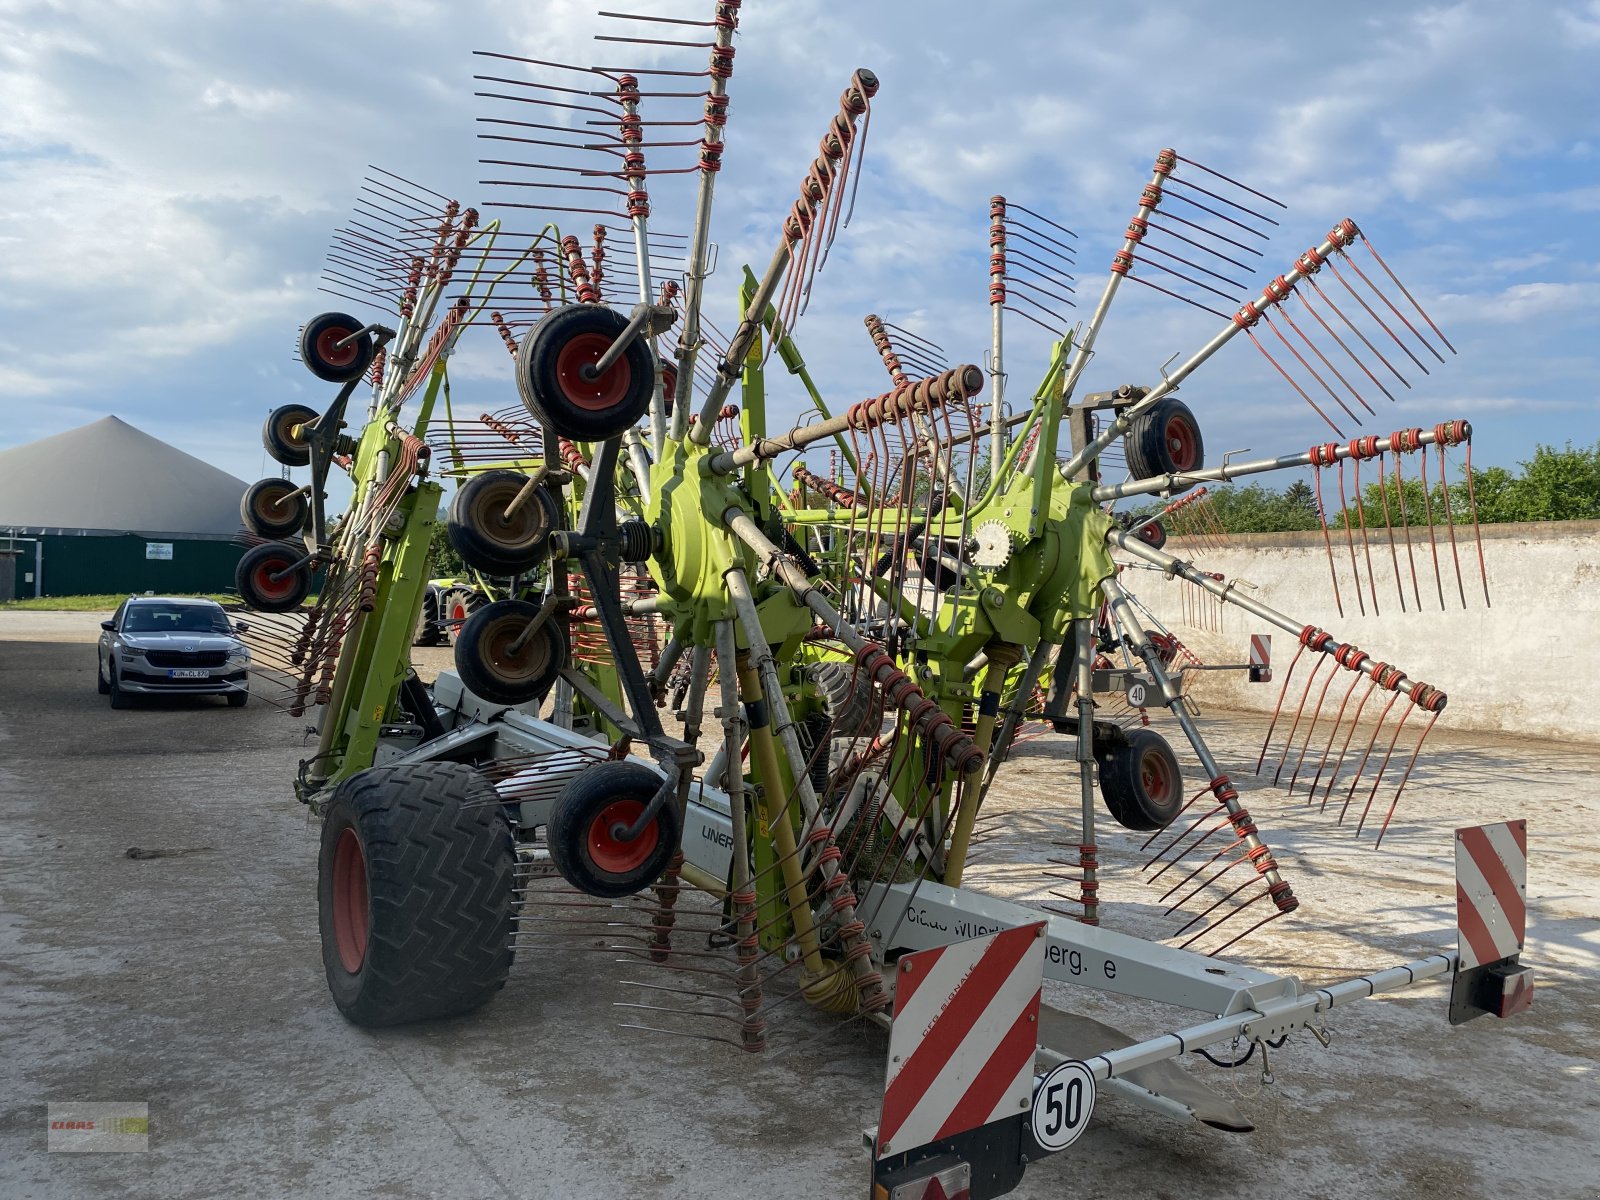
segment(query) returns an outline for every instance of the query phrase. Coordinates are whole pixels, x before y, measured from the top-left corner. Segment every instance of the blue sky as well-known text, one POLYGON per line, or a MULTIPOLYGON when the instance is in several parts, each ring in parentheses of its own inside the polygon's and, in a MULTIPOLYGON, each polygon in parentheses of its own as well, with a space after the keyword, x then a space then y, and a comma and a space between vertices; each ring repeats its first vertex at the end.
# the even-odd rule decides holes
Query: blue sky
MULTIPOLYGON (((837 242, 797 336, 827 396, 841 406, 884 389, 886 379, 860 323, 868 310, 943 344, 951 361, 979 361, 988 343, 986 201, 996 191, 1069 225, 1080 234, 1080 317, 1086 317, 1157 150, 1169 145, 1290 204, 1267 258, 1277 272, 1345 215, 1359 223, 1461 351, 1369 430, 1467 417, 1476 427, 1475 463, 1514 463, 1541 442, 1600 440, 1600 256, 1591 232, 1600 213, 1600 4, 1260 4, 858 3, 746 0, 714 230, 721 252, 708 313, 727 328, 739 262, 762 263, 851 69, 868 65, 882 78, 854 220, 837 242)), ((328 392, 291 358, 297 325, 336 302, 315 291, 330 231, 345 219, 368 162, 400 171, 469 204, 482 202, 475 48, 587 63, 643 64, 647 52, 594 44, 606 27, 588 4, 333 0, 271 4, 0 0, 0 185, 4 326, 0 330, 0 449, 114 414, 249 481, 269 472, 257 435, 265 412, 292 399, 320 405, 328 392)), ((1321 439, 1317 420, 1247 344, 1231 345, 1183 388, 1212 448, 1282 453, 1321 439)), ((1198 348, 1218 322, 1146 292, 1119 298, 1084 388, 1152 381, 1163 361, 1198 348)), ((489 409, 516 402, 507 357, 488 330, 472 330, 452 374, 457 395, 489 409)), ((1007 343, 1012 395, 1031 390, 1044 364, 1044 337, 1013 321, 1007 343)), ((652 180, 658 227, 687 229, 692 177, 652 180)), ((710 2, 608 0, 608 8, 710 17, 710 2)))

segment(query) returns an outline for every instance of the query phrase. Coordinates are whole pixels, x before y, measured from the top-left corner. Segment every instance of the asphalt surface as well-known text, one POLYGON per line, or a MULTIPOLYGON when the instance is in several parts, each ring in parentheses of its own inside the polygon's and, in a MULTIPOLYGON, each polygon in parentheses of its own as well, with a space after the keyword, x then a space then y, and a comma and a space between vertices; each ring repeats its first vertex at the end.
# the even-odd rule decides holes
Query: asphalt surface
MULTIPOLYGON (((503 994, 471 1017, 375 1034, 344 1023, 327 998, 319 956, 315 894, 316 831, 288 786, 302 743, 295 722, 259 704, 231 711, 219 700, 173 700, 113 713, 93 685, 96 614, 0 614, 0 1197, 815 1197, 865 1194, 860 1130, 875 1122, 885 1056, 882 1034, 788 1005, 773 1016, 773 1051, 755 1060, 722 1045, 622 1030, 625 969, 603 954, 525 949, 503 994), (144 1154, 47 1154, 47 1101, 146 1101, 151 1148, 144 1154)), ((1258 1063, 1229 1075, 1204 1066, 1195 1073, 1238 1101, 1260 1127, 1247 1137, 1176 1125, 1103 1095, 1090 1131, 1068 1152, 1031 1167, 1018 1198, 1112 1194, 1165 1200, 1280 1196, 1577 1197, 1597 1194, 1600 1111, 1600 865, 1595 778, 1600 746, 1440 737, 1381 853, 1336 836, 1297 802, 1250 797, 1306 904, 1296 926, 1280 921, 1240 947, 1239 959, 1320 983, 1411 959, 1453 940, 1450 827, 1526 814, 1532 838, 1530 961, 1540 974, 1533 1013, 1449 1028, 1439 982, 1336 1012, 1329 1051, 1302 1035, 1273 1056, 1276 1084, 1263 1086, 1258 1063)), ((1025 901, 1051 903, 1048 858, 1072 832, 1060 744, 1044 738, 1019 748, 971 885, 1025 901)), ((1102 838, 1108 925, 1155 935, 1160 911, 1126 866, 1136 842, 1115 832, 1102 838)), ((1048 984, 1047 998, 1143 1036, 1193 1021, 1194 1015, 1048 984)), ((1211 717, 1206 724, 1226 762, 1251 761, 1255 722, 1211 717)))

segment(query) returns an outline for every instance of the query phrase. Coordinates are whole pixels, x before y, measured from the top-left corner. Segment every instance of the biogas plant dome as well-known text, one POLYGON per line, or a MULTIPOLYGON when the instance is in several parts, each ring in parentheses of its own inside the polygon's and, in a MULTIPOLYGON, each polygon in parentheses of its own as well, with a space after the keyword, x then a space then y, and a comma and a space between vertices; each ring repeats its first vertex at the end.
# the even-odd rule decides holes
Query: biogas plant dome
POLYGON ((0 529, 24 533, 120 534, 143 533, 206 539, 228 539, 239 529, 239 505, 246 483, 131 426, 113 415, 98 421, 0 453, 0 529))

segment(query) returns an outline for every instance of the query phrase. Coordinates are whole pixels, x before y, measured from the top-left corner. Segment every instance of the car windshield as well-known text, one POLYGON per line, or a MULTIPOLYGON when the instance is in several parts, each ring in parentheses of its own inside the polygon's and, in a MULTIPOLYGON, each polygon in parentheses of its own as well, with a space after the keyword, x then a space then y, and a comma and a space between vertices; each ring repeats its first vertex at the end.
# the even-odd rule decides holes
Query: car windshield
POLYGON ((225 612, 217 606, 142 604, 130 606, 124 616, 122 631, 126 633, 188 633, 227 634, 231 632, 225 612))

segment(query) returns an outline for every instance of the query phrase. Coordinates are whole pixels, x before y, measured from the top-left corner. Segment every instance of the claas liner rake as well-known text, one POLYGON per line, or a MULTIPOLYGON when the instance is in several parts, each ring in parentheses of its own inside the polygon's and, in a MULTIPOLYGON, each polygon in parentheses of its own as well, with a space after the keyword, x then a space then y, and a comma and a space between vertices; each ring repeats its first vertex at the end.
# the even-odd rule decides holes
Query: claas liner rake
MULTIPOLYGON (((327 409, 274 412, 264 436, 275 457, 312 475, 253 488, 238 587, 250 605, 276 615, 252 635, 292 714, 318 710, 317 739, 297 789, 323 820, 319 892, 325 966, 337 1005, 353 1022, 382 1025, 475 1009, 505 982, 513 952, 596 951, 638 970, 628 1026, 765 1050, 789 1001, 892 1028, 884 1124, 868 1138, 876 1196, 997 1195, 1082 1130, 1098 1087, 1165 1115, 1247 1130, 1248 1119, 1169 1060, 1233 1038, 1275 1046, 1337 1004, 1451 972, 1459 1017, 1524 1007, 1531 990, 1511 917, 1466 960, 1455 950, 1321 990, 1216 956, 1299 906, 1265 827, 1201 735, 1181 682, 1200 662, 1141 605, 1130 583, 1145 566, 1296 637, 1299 703, 1280 702, 1275 776, 1364 823, 1382 795, 1385 827, 1445 693, 1163 549, 1167 534, 1202 551, 1218 539, 1196 487, 1266 470, 1376 463, 1378 486, 1410 502, 1399 458, 1468 442, 1465 422, 1318 445, 1305 454, 1207 469, 1199 421, 1175 392, 1230 341, 1269 329, 1297 368, 1283 378, 1336 431, 1375 416, 1408 365, 1451 349, 1419 305, 1347 219, 1262 286, 1246 286, 1283 208, 1252 187, 1162 150, 1088 320, 1070 323, 1080 288, 1077 235, 1062 222, 999 196, 990 201, 987 370, 874 313, 864 322, 891 386, 834 412, 814 382, 793 336, 854 209, 878 78, 865 68, 850 75, 761 275, 745 269, 731 318, 711 320, 712 211, 727 126, 739 3, 716 4, 709 20, 609 15, 608 48, 645 45, 650 66, 632 71, 484 54, 492 220, 398 176, 376 172, 330 257, 327 290, 385 313, 378 321, 327 313, 302 330, 300 357, 339 391, 327 409), (985 800, 1012 746, 1036 735, 1068 737, 1077 781, 1050 913, 961 886, 986 836, 985 800), (1157 382, 1077 395, 1113 301, 1129 278, 1222 316, 1221 329, 1157 382), (426 690, 407 667, 445 475, 457 480, 447 531, 489 598, 455 630, 455 665, 426 690), (1104 926, 1097 795, 1116 822, 1146 836, 1142 869, 1173 921, 1166 944, 1104 926), (1199 1010, 1215 1018, 1144 1043, 1039 1005, 1040 976, 1199 1010), (512 358, 521 408, 452 405, 447 364, 470 326, 487 324, 512 358), (1051 335, 1049 362, 1027 403, 1005 400, 1007 314, 1051 335), (688 236, 653 229, 651 176, 693 180, 688 236), (807 413, 775 434, 765 421, 770 366, 803 388, 807 413), (322 511, 332 470, 349 472, 354 497, 337 523, 322 511), (1185 738, 1204 778, 1188 783, 1156 720, 1185 738), (1154 516, 1115 512, 1127 497, 1159 499, 1154 516), (350 403, 363 379, 372 389, 359 433, 350 403)), ((1520 895, 1510 841, 1482 839, 1498 856, 1490 891, 1520 895)), ((1358 584, 1377 605, 1365 512, 1358 584)))

